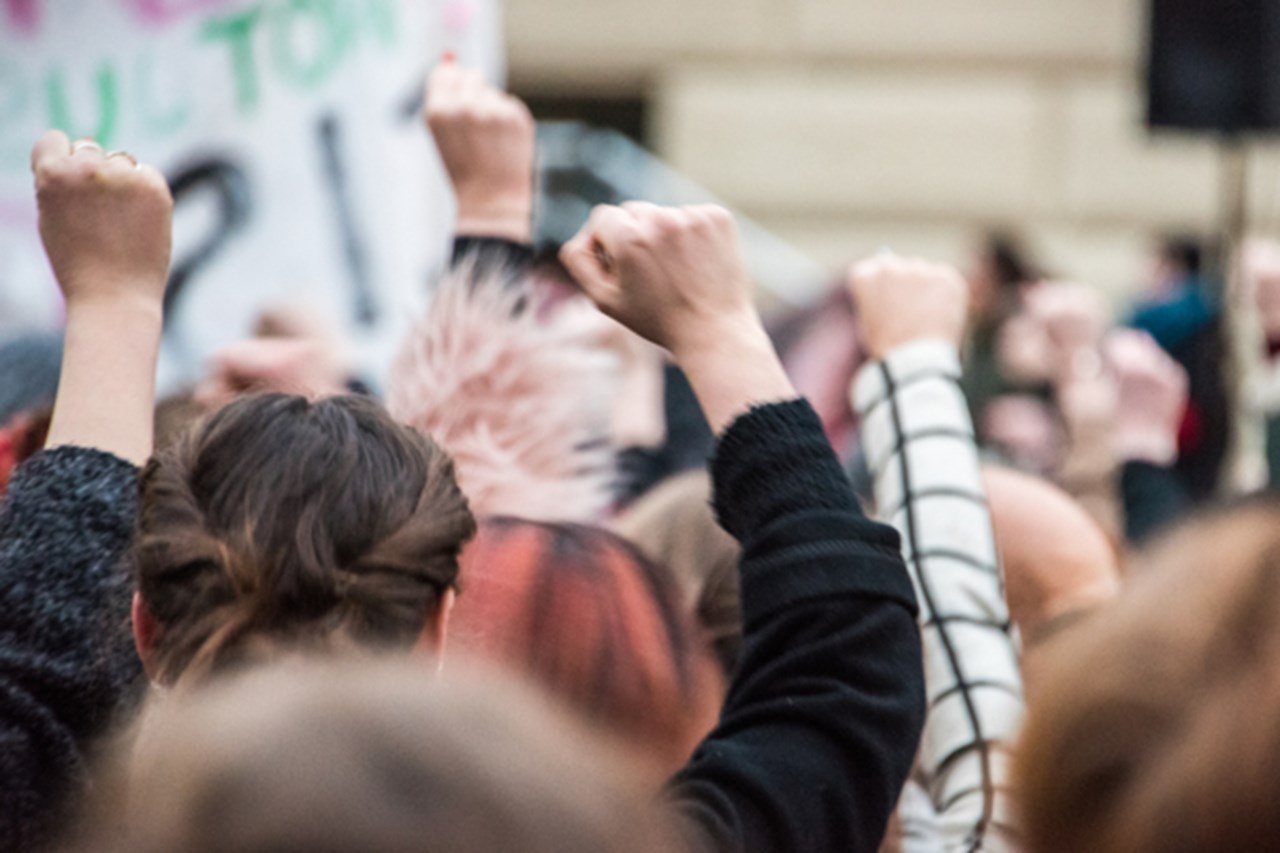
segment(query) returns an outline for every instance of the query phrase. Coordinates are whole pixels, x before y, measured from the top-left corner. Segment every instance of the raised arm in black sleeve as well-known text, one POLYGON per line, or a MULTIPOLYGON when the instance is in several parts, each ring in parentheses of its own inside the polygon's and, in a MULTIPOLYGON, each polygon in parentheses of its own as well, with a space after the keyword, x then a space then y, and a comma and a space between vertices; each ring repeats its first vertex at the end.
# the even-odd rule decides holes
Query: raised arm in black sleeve
POLYGON ((921 652, 913 590, 901 556, 897 531, 863 517, 813 409, 802 400, 759 407, 738 419, 722 436, 712 467, 720 523, 744 545, 741 569, 745 648, 719 723, 669 789, 694 851, 856 852, 877 850, 916 754, 925 707, 921 652))
POLYGON ((85 755, 94 740, 104 733, 142 672, 132 644, 129 619, 131 581, 123 564, 135 527, 137 469, 110 454, 78 448, 62 448, 38 454, 16 471, 0 514, 0 850, 38 850, 50 841, 68 799, 85 781, 85 755))

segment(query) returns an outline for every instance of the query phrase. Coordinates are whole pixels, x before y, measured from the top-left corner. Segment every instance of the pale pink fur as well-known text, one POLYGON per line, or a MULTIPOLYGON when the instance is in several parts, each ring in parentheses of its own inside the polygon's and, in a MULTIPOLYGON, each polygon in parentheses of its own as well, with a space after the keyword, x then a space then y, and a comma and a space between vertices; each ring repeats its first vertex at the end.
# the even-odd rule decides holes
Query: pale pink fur
POLYGON ((600 520, 609 508, 615 469, 608 434, 616 360, 600 342, 603 318, 581 300, 550 307, 530 280, 510 281, 510 272, 479 272, 473 263, 464 263, 443 277, 430 307, 403 344, 389 375, 386 404, 394 417, 429 434, 454 456, 460 484, 477 515, 512 515, 535 520, 591 522, 600 520))

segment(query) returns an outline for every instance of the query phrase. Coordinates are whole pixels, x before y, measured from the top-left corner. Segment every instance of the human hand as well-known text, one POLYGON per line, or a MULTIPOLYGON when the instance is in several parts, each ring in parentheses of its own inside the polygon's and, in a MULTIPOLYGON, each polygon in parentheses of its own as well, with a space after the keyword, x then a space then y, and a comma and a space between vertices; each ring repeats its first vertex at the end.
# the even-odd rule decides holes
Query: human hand
POLYGON ((1164 466, 1173 464, 1178 455, 1178 435, 1188 400, 1188 378, 1185 370, 1170 357, 1145 333, 1128 330, 1112 332, 1105 343, 1105 353, 1118 385, 1118 402, 1112 434, 1113 449, 1121 461, 1145 461, 1164 466))
POLYGON ((160 312, 168 273, 171 244, 172 197, 164 177, 153 167, 138 164, 124 152, 105 153, 95 142, 82 141, 72 144, 61 131, 49 131, 35 144, 32 155, 42 241, 71 314, 84 305, 138 306, 160 312))
POLYGON ((601 311, 648 340, 668 349, 679 361, 723 332, 753 331, 761 325, 752 298, 752 286, 743 261, 736 226, 729 212, 715 205, 674 208, 631 202, 620 207, 598 206, 580 233, 562 248, 561 260, 601 311))
POLYGON ((1011 317, 997 330, 995 351, 998 365, 1003 376, 1012 381, 1026 385, 1049 382, 1054 379, 1057 368, 1055 361, 1057 353, 1044 325, 1024 311, 1011 317))
POLYGON ((882 253, 852 266, 847 282, 858 310, 858 319, 865 347, 871 358, 882 359, 899 346, 919 340, 941 340, 959 349, 963 341, 968 309, 969 289, 963 277, 952 267, 882 253))
POLYGON ((536 125, 524 103, 488 84, 479 72, 462 68, 448 56, 433 71, 428 81, 425 112, 426 125, 434 138, 457 199, 459 235, 500 237, 523 243, 531 243, 536 125))
POLYGON ((261 338, 242 341, 223 348, 213 356, 208 374, 195 390, 194 399, 201 406, 212 409, 220 407, 242 393, 277 392, 316 398, 345 393, 348 374, 341 359, 320 341, 306 338, 261 338))
POLYGON ((46 447, 69 445, 98 448, 140 465, 152 451, 155 374, 171 245, 172 197, 162 174, 121 152, 106 154, 93 142, 71 143, 62 132, 49 131, 35 144, 32 154, 41 237, 67 306, 64 354, 58 392, 46 447))
POLYGON ((1030 289, 1025 295, 1026 313, 1043 327, 1052 348, 1052 360, 1060 381, 1094 378, 1101 369, 1100 347, 1108 325, 1108 313, 1104 300, 1097 290, 1086 285, 1070 282, 1044 282, 1030 289))
POLYGON ((714 206, 666 208, 644 203, 631 203, 618 207, 597 207, 582 230, 561 251, 562 262, 597 308, 632 331, 671 352, 688 377, 713 430, 719 433, 752 405, 791 399, 797 396, 763 328, 752 298, 752 286, 743 260, 736 227, 729 212, 714 206))

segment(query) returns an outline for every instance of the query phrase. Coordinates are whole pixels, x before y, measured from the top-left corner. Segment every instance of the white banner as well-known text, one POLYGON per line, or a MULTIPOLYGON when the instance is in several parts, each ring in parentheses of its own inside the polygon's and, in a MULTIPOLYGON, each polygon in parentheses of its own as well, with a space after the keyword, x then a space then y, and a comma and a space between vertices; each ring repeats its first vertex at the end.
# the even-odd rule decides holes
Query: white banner
POLYGON ((22 327, 55 327, 60 321, 61 305, 38 240, 27 154, 32 143, 47 126, 99 139, 107 149, 127 149, 167 173, 177 201, 171 306, 161 368, 161 387, 172 387, 191 376, 213 349, 245 335, 262 305, 301 301, 335 316, 358 341, 368 369, 375 372, 423 299, 425 282, 444 257, 453 210, 443 174, 418 114, 422 81, 429 66, 447 49, 497 78, 501 72, 499 7, 496 0, 0 0, 0 334, 22 327))

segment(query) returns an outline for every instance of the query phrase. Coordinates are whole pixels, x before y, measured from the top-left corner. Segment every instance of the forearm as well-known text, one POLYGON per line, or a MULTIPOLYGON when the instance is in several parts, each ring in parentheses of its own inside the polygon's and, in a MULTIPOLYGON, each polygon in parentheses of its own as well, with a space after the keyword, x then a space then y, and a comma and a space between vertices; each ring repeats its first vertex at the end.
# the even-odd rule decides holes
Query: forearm
POLYGON ((806 402, 796 401, 752 409, 725 429, 712 466, 717 516, 744 547, 741 569, 744 652, 722 713, 722 721, 676 780, 672 792, 699 849, 798 850, 875 849, 916 752, 923 703, 919 636, 914 620, 914 600, 894 531, 862 516, 816 415, 806 402))
POLYGON ((1003 849, 1009 838, 1001 831, 1008 818, 1004 792, 1007 782, 1006 751, 1016 736, 1022 716, 1021 681, 1000 576, 990 515, 985 498, 971 422, 959 385, 960 369, 955 347, 940 341, 922 341, 895 348, 884 360, 864 367, 854 387, 854 403, 863 420, 863 442, 874 477, 879 514, 901 533, 908 567, 921 604, 920 622, 925 653, 929 710, 919 762, 947 849, 1003 849))
POLYGON ((798 396, 757 316, 707 330, 702 337, 679 348, 673 355, 686 376, 714 433, 721 436, 736 418, 758 405, 794 399, 798 396))
POLYGON ((110 303, 69 305, 62 371, 46 448, 69 445, 96 448, 141 466, 152 452, 156 362, 162 329, 162 310, 159 304, 140 299, 133 302, 122 300, 110 303))

